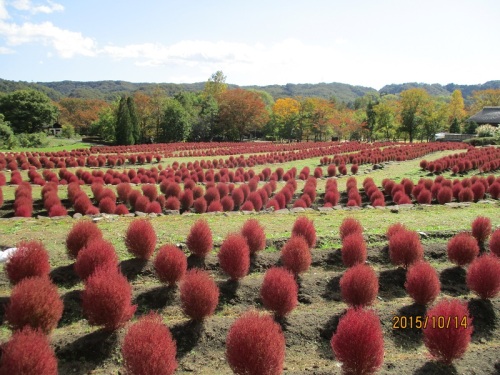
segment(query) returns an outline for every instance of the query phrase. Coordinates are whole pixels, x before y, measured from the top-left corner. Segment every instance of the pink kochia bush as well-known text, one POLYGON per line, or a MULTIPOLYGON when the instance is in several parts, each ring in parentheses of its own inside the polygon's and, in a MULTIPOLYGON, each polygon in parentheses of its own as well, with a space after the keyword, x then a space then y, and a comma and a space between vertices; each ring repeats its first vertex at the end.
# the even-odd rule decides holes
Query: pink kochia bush
POLYGON ((66 247, 69 257, 73 259, 76 259, 79 251, 86 246, 89 241, 99 238, 102 238, 102 233, 95 223, 90 221, 82 220, 73 225, 72 229, 71 229, 66 238, 66 247))
POLYGON ((244 277, 248 273, 250 265, 250 252, 245 237, 239 234, 228 234, 222 244, 218 253, 218 258, 220 266, 225 273, 229 275, 232 280, 238 280, 244 277))
POLYGON ((459 233, 453 237, 448 241, 447 248, 448 257, 450 261, 460 266, 464 266, 471 263, 475 259, 479 253, 479 247, 477 242, 474 237, 467 233, 459 233))
POLYGON ((226 357, 229 365, 235 374, 244 375, 273 375, 282 373, 285 356, 285 338, 279 324, 274 321, 271 316, 264 314, 260 314, 256 311, 249 311, 236 320, 230 328, 226 340, 226 357))
POLYGON ((211 251, 213 246, 212 233, 208 224, 205 220, 198 220, 193 224, 187 237, 186 244, 191 253, 200 258, 205 258, 211 251))
POLYGON ((85 287, 81 295, 83 312, 88 320, 90 325, 103 326, 107 331, 112 331, 122 326, 132 317, 136 310, 137 305, 132 305, 132 288, 125 277, 117 270, 113 272, 109 269, 105 268, 100 268, 93 273, 85 282, 85 287))
POLYGON ((384 346, 383 335, 379 317, 372 310, 356 309, 350 308, 347 312, 340 320, 337 329, 330 342, 333 351, 337 360, 342 363, 343 372, 347 374, 372 374, 380 368, 383 362, 384 352, 384 346))
POLYGON ((187 271, 180 285, 180 296, 182 309, 187 316, 196 321, 200 321, 214 313, 218 303, 219 297, 219 290, 215 282, 208 272, 197 269, 187 271))
POLYGON ((342 242, 342 247, 341 251, 343 264, 347 267, 351 267, 357 264, 361 264, 366 262, 367 257, 367 249, 366 244, 361 233, 356 232, 345 237, 342 242))
POLYGON ((171 286, 180 281, 186 272, 187 268, 187 259, 183 251, 173 244, 168 244, 161 246, 154 260, 154 268, 159 279, 162 283, 166 283, 171 286))
POLYGON ((401 265, 406 268, 416 262, 423 259, 424 250, 421 244, 419 236, 417 232, 409 230, 399 230, 394 234, 390 236, 389 243, 389 253, 391 261, 394 265, 401 265))
POLYGON ((292 231, 292 236, 302 236, 307 241, 309 248, 314 248, 316 243, 316 231, 312 220, 306 219, 308 218, 304 216, 300 216, 302 217, 297 218, 293 226, 292 231))
POLYGON ((266 245, 266 238, 264 230, 264 227, 260 224, 258 220, 254 219, 248 219, 244 224, 241 230, 241 234, 245 237, 250 251, 250 254, 254 254, 264 249, 266 245))
POLYGON ((451 364, 453 360, 461 358, 466 351, 471 339, 473 330, 472 321, 466 304, 456 299, 451 300, 443 300, 427 312, 427 323, 423 330, 424 342, 430 353, 434 357, 438 360, 447 364, 451 364))
POLYGON ((156 244, 156 233, 150 221, 146 219, 136 219, 130 223, 125 236, 125 243, 128 251, 136 257, 140 259, 149 260, 153 254, 156 244))
POLYGON ((341 240, 342 240, 347 236, 351 234, 356 233, 362 234, 363 230, 363 228, 361 225, 359 221, 353 218, 345 218, 341 224, 339 229, 340 235, 341 240))
POLYGON ((109 242, 102 239, 103 238, 99 238, 92 241, 78 253, 78 255, 74 267, 76 273, 82 280, 86 280, 97 268, 107 268, 111 271, 116 271, 118 266, 118 258, 113 245, 109 242))
POLYGON ((500 259, 493 255, 489 255, 485 254, 475 259, 469 266, 467 270, 467 275, 466 279, 468 287, 483 299, 490 299, 496 297, 500 291, 500 259))
POLYGON ((371 305, 375 300, 377 296, 379 287, 378 278, 374 270, 369 265, 359 264, 348 269, 340 279, 340 289, 343 300, 349 305, 355 307, 361 307, 371 305))
POLYGON ((293 274, 284 268, 278 267, 272 267, 266 271, 260 292, 261 298, 264 306, 276 314, 277 316, 282 317, 288 314, 295 308, 298 302, 298 287, 293 274))
POLYGON ((491 233, 492 229, 492 225, 490 219, 486 217, 478 216, 472 223, 472 235, 477 241, 481 247, 487 240, 491 233))
POLYGON ((490 238, 489 245, 490 252, 494 254, 498 257, 500 257, 500 229, 496 229, 492 234, 490 238))
POLYGON ((287 241, 284 245, 281 250, 281 260, 286 269, 292 271, 296 276, 308 270, 312 261, 311 255, 307 241, 301 236, 294 236, 287 241))
POLYGON ((178 365, 176 358, 176 344, 167 326, 163 324, 161 316, 155 313, 151 313, 143 317, 130 327, 125 335, 121 349, 125 369, 127 374, 140 375, 162 374, 167 375, 175 374, 174 373, 178 365))
POLYGON ((440 293, 440 283, 437 271, 428 263, 422 260, 411 265, 408 270, 406 276, 405 288, 408 293, 417 304, 424 305, 432 303, 440 293))
POLYGON ((40 330, 47 334, 51 332, 57 325, 62 316, 63 308, 63 303, 59 296, 57 288, 47 277, 33 277, 21 280, 14 288, 11 294, 9 303, 5 312, 5 318, 13 329, 17 330, 27 326, 40 330))
POLYGON ((8 342, 2 345, 2 355, 0 361, 0 375, 7 375, 22 374, 25 375, 58 375, 58 363, 54 352, 50 345, 48 338, 41 332, 27 327, 14 333, 8 342))
POLYGON ((11 256, 9 258, 5 266, 5 270, 10 283, 15 284, 25 278, 40 276, 47 277, 50 271, 49 256, 42 242, 38 241, 21 241, 17 246, 17 251, 11 256))

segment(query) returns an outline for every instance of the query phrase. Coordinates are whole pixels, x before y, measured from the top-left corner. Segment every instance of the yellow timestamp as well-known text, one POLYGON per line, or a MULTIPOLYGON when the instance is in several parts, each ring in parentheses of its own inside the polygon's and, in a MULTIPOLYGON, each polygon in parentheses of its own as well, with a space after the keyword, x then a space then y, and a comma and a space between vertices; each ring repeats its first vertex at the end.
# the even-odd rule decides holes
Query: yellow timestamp
POLYGON ((468 327, 469 321, 467 316, 415 316, 395 315, 392 319, 392 326, 393 330, 408 329, 426 329, 427 327, 435 329, 448 329, 453 328, 457 329, 460 328, 466 329, 468 327))

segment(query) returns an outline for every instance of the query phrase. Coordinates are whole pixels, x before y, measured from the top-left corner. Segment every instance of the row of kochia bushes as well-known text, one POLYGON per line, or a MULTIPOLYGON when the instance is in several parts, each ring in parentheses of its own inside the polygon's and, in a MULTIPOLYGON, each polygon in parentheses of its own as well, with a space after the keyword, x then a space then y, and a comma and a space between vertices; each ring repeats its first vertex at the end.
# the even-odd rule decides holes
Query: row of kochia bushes
MULTIPOLYGON (((311 254, 316 243, 316 232, 313 222, 306 217, 298 217, 293 226, 291 237, 281 248, 281 267, 272 267, 266 271, 260 290, 261 303, 272 315, 252 309, 237 319, 228 331, 226 341, 226 358, 231 369, 238 374, 282 374, 285 352, 285 339, 277 320, 291 313, 298 303, 298 276, 307 272, 311 264, 311 254)), ((2 346, 0 373, 57 374, 57 360, 46 336, 57 326, 63 311, 63 304, 56 287, 48 277, 50 269, 48 253, 40 241, 18 243, 18 250, 7 262, 5 270, 9 280, 14 286, 5 313, 5 319, 13 332, 11 339, 2 346)), ((361 224, 353 218, 345 218, 340 227, 342 262, 347 268, 340 280, 341 296, 348 307, 331 339, 331 346, 336 359, 340 361, 346 373, 366 374, 374 372, 383 364, 384 342, 379 317, 369 306, 375 303, 379 286, 377 274, 367 262, 367 249, 361 224)), ((67 235, 66 246, 69 258, 75 260, 74 271, 85 282, 81 296, 83 313, 90 324, 112 331, 125 326, 137 309, 132 303, 132 287, 119 271, 117 255, 112 244, 103 239, 100 229, 90 221, 83 220, 76 223, 67 235)), ((125 235, 125 246, 134 257, 145 260, 152 259, 158 279, 174 288, 178 282, 182 311, 193 321, 201 322, 213 314, 219 302, 219 288, 208 271, 194 267, 188 270, 187 255, 173 244, 162 245, 155 254, 157 239, 150 220, 136 219, 130 223, 125 235)), ((449 240, 447 250, 449 260, 460 267, 467 267, 466 286, 483 299, 494 298, 500 291, 500 228, 492 232, 490 218, 478 217, 472 222, 471 231, 458 234, 449 240), (489 239, 489 254, 485 249, 489 239)), ((153 313, 128 326, 121 348, 125 368, 128 374, 173 374, 177 366, 175 341, 159 315, 153 313)), ((466 352, 473 330, 473 323, 466 304, 457 299, 443 299, 427 310, 423 332, 424 342, 432 356, 448 365, 466 352)), ((430 306, 440 294, 440 282, 436 270, 424 260, 424 252, 418 233, 398 223, 390 226, 387 231, 389 254, 392 263, 407 270, 405 288, 417 305, 430 306)), ((223 241, 217 254, 221 271, 235 282, 248 274, 252 258, 265 248, 265 231, 256 219, 246 221, 238 233, 229 233, 223 241)), ((206 221, 200 220, 194 223, 185 241, 191 256, 203 260, 213 249, 212 232, 206 221)))
MULTIPOLYGON (((226 159, 200 160, 199 164, 203 169, 221 168, 251 167, 258 165, 289 162, 293 161, 319 157, 322 164, 326 164, 329 159, 337 165, 345 164, 348 160, 354 164, 380 163, 386 161, 403 161, 417 158, 433 152, 451 149, 455 150, 467 148, 463 144, 449 143, 402 144, 386 142, 380 142, 371 144, 355 142, 335 143, 308 144, 304 147, 294 147, 286 151, 279 151, 280 146, 264 146, 268 151, 247 156, 242 155, 244 153, 248 154, 252 147, 242 149, 237 152, 233 149, 224 150, 221 155, 232 155, 226 159), (324 155, 335 155, 330 157, 324 155)), ((117 166, 142 164, 161 161, 163 157, 173 157, 173 155, 165 155, 148 153, 134 154, 64 156, 34 156, 35 153, 28 153, 0 154, 0 171, 5 169, 12 170, 27 170, 31 168, 42 169, 88 167, 113 167, 117 166)))
POLYGON ((478 169, 482 173, 486 173, 493 172, 500 169, 500 148, 496 147, 486 147, 482 148, 470 148, 465 152, 443 157, 431 162, 423 159, 420 163, 420 167, 424 170, 438 174, 447 171, 451 171, 454 175, 466 173, 471 170, 478 169))
MULTIPOLYGON (((315 204, 330 207, 338 205, 341 198, 336 179, 329 178, 326 183, 324 195, 318 199, 317 178, 322 176, 323 171, 320 167, 316 167, 312 176, 308 167, 304 167, 299 173, 295 167, 285 171, 280 166, 273 173, 270 168, 266 168, 257 176, 252 169, 245 171, 242 167, 236 171, 235 176, 249 181, 242 184, 219 182, 215 184, 213 176, 209 175, 205 187, 196 184, 194 180, 186 176, 182 188, 172 174, 164 174, 159 185, 160 194, 155 183, 142 185, 140 190, 134 188, 127 182, 121 182, 116 185, 116 190, 103 184, 101 179, 91 185, 93 200, 81 189, 81 185, 71 172, 64 170, 59 171, 62 177, 69 177, 70 183, 67 187, 67 196, 72 209, 78 213, 91 215, 100 213, 115 214, 127 214, 131 211, 138 211, 148 213, 160 213, 166 210, 192 211, 198 213, 241 210, 246 211, 258 211, 271 208, 278 210, 289 206, 307 208, 315 204), (305 181, 302 191, 297 191, 297 176, 305 181), (278 180, 286 181, 285 185, 277 192, 278 180), (261 181, 267 181, 262 186, 261 181)), ((500 178, 490 175, 486 177, 475 176, 468 178, 450 180, 438 175, 434 180, 422 177, 415 185, 409 178, 404 178, 398 183, 389 179, 382 180, 382 189, 376 186, 372 178, 366 177, 362 183, 363 193, 358 188, 357 181, 353 176, 346 179, 347 205, 361 207, 363 200, 374 206, 384 206, 388 203, 403 204, 430 204, 434 202, 442 204, 454 201, 463 202, 471 202, 483 199, 488 195, 495 200, 500 198, 500 178)), ((42 188, 41 195, 44 208, 50 217, 66 215, 70 207, 62 203, 58 194, 58 186, 56 182, 46 182, 42 188)), ((33 212, 33 201, 31 184, 21 181, 15 193, 14 216, 31 217, 33 212)), ((327 173, 335 176, 336 168, 332 163, 328 168, 327 173)), ((231 171, 221 170, 222 177, 226 177, 231 171)), ((3 202, 2 191, 0 187, 0 208, 3 202)), ((76 174, 84 177, 84 171, 76 174)))

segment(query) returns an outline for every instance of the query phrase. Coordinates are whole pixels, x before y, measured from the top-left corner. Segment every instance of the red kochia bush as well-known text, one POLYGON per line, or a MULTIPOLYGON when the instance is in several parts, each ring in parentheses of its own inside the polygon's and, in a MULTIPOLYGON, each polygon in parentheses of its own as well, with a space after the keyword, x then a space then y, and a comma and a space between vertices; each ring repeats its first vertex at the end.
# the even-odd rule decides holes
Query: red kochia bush
POLYGON ((451 188, 447 186, 442 186, 438 192, 437 195, 437 199, 439 203, 443 205, 443 204, 451 202, 453 198, 453 193, 452 188, 451 188))
POLYGON ((356 309, 350 308, 347 312, 340 320, 336 331, 331 340, 330 344, 337 360, 341 362, 344 374, 373 374, 383 364, 384 348, 383 334, 379 318, 373 310, 356 309))
POLYGON ((260 314, 256 311, 248 311, 236 320, 230 328, 226 340, 226 357, 230 367, 235 374, 244 375, 268 375, 281 374, 283 370, 283 365, 285 357, 285 338, 282 332, 280 325, 273 320, 272 317, 266 314, 260 314))
POLYGON ((424 250, 421 244, 419 236, 417 232, 409 230, 399 230, 389 238, 389 253, 391 261, 394 265, 401 265, 406 268, 410 265, 422 259, 423 259, 424 250))
POLYGON ((81 250, 78 255, 74 267, 75 272, 82 280, 86 280, 97 268, 106 268, 112 271, 116 271, 118 264, 118 258, 113 245, 109 242, 100 238, 95 240, 91 240, 88 245, 81 250))
POLYGON ((31 375, 58 375, 58 363, 54 352, 50 345, 48 338, 41 332, 27 327, 14 333, 8 342, 2 345, 2 355, 0 361, 0 375, 12 375, 16 374, 31 375))
POLYGON ((342 261, 346 267, 351 267, 357 264, 361 264, 366 262, 367 256, 367 251, 366 244, 361 233, 354 233, 347 236, 343 239, 341 252, 342 256, 342 261))
POLYGON ((237 280, 243 278, 248 272, 250 265, 250 252, 245 237, 239 234, 229 234, 224 240, 220 248, 218 255, 220 266, 225 273, 229 275, 232 280, 237 280))
POLYGON ((469 264, 476 258, 479 253, 479 247, 477 242, 474 237, 467 233, 460 233, 452 237, 448 242, 447 247, 447 251, 449 260, 459 266, 463 266, 469 264))
POLYGON ((175 285, 176 282, 180 281, 186 272, 187 268, 187 259, 184 253, 177 246, 170 244, 161 246, 154 260, 154 268, 159 279, 162 283, 166 283, 170 285, 175 285))
POLYGON ((9 259, 5 265, 5 270, 10 283, 15 284, 25 278, 38 276, 43 277, 48 276, 50 269, 49 256, 42 242, 33 240, 34 241, 21 241, 17 246, 17 250, 9 259))
POLYGON ((112 331, 120 327, 128 321, 134 314, 137 306, 132 304, 132 288, 125 277, 116 270, 113 272, 106 268, 100 268, 93 273, 85 282, 85 287, 81 295, 83 312, 87 319, 90 325, 103 326, 107 331, 112 331))
POLYGON ((300 216, 302 217, 297 218, 293 226, 292 231, 292 236, 301 236, 307 241, 309 248, 314 248, 316 244, 316 232, 313 221, 304 216, 300 216))
POLYGON ((374 270, 369 265, 359 264, 348 269, 340 279, 340 289, 343 300, 349 305, 356 307, 360 307, 370 305, 373 303, 378 293, 379 286, 378 283, 378 278, 374 270))
POLYGON ((264 230, 264 227, 260 224, 258 220, 254 219, 248 219, 244 224, 241 230, 241 234, 245 237, 250 251, 250 254, 254 254, 264 249, 266 245, 266 238, 264 230))
POLYGON ((494 254, 498 257, 500 257, 500 229, 496 229, 492 234, 490 238, 489 245, 490 252, 494 254))
POLYGON ((474 260, 468 267, 466 280, 468 288, 476 293, 483 299, 488 299, 496 297, 500 291, 500 259, 493 255, 482 255, 474 260))
POLYGON ((484 244, 490 235, 492 230, 492 225, 490 219, 486 217, 478 216, 472 223, 472 235, 477 241, 480 246, 484 244))
POLYGON ((388 240, 396 233, 402 230, 408 230, 405 225, 402 224, 398 222, 389 226, 386 232, 386 236, 388 240))
POLYGON ((408 270, 406 276, 405 288, 408 293, 417 304, 424 305, 432 303, 440 293, 440 284, 439 277, 435 269, 428 263, 422 260, 413 264, 408 270))
POLYGON ((71 230, 68 234, 66 238, 66 247, 68 254, 70 258, 76 259, 78 253, 82 248, 86 246, 89 241, 95 239, 102 238, 102 233, 95 223, 89 221, 80 221, 73 225, 71 230))
POLYGON ((287 241, 284 245, 281 250, 281 260, 285 267, 291 271, 296 275, 307 271, 312 261, 311 255, 307 241, 301 236, 294 236, 287 241))
POLYGON ((342 222, 339 229, 340 235, 341 240, 342 240, 347 236, 354 233, 358 233, 362 234, 363 230, 363 229, 359 221, 353 218, 345 218, 342 222))
POLYGON ((208 272, 197 269, 192 269, 187 271, 180 286, 180 292, 181 306, 185 314, 189 316, 192 320, 200 321, 213 314, 217 306, 219 298, 219 290, 215 282, 208 272))
POLYGON ((198 220, 193 224, 187 237, 186 244, 191 253, 201 258, 205 258, 211 251, 213 246, 212 233, 208 224, 205 220, 198 220))
POLYGON ((26 326, 30 326, 35 329, 39 329, 48 335, 57 325, 62 316, 63 308, 63 303, 59 296, 57 288, 47 277, 33 277, 21 280, 13 289, 10 300, 5 312, 5 318, 14 330, 20 329, 26 326))
POLYGON ((284 316, 291 312, 296 306, 298 302, 298 287, 293 274, 289 271, 280 267, 271 267, 266 273, 261 287, 260 294, 263 304, 268 310, 270 310, 280 317, 284 316))
POLYGON ((136 219, 130 223, 125 236, 125 244, 129 252, 138 258, 149 260, 153 254, 156 244, 156 234, 151 222, 146 219, 136 219))
POLYGON ((451 300, 443 300, 427 312, 427 326, 423 328, 424 342, 431 355, 435 357, 440 361, 450 365, 454 359, 461 358, 465 352, 471 339, 471 335, 473 330, 472 321, 466 304, 456 299, 451 300))
POLYGON ((174 374, 178 364, 176 358, 176 344, 167 326, 163 324, 161 316, 155 313, 150 313, 139 320, 129 328, 124 338, 121 350, 124 362, 124 366, 127 374, 140 375, 162 374, 167 375, 174 374))

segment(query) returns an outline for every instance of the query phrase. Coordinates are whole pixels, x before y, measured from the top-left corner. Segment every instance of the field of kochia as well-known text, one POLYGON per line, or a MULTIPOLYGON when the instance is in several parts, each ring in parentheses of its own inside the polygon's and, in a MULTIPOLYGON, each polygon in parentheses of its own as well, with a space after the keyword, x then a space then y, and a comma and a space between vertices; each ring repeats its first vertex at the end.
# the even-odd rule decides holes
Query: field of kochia
POLYGON ((500 147, 475 148, 461 143, 337 143, 333 142, 277 144, 257 143, 189 143, 87 148, 71 151, 0 153, 0 249, 17 248, 2 267, 0 285, 1 344, 0 373, 19 374, 24 365, 29 374, 234 374, 371 374, 494 373, 500 371, 500 329, 497 321, 500 311, 500 147))

